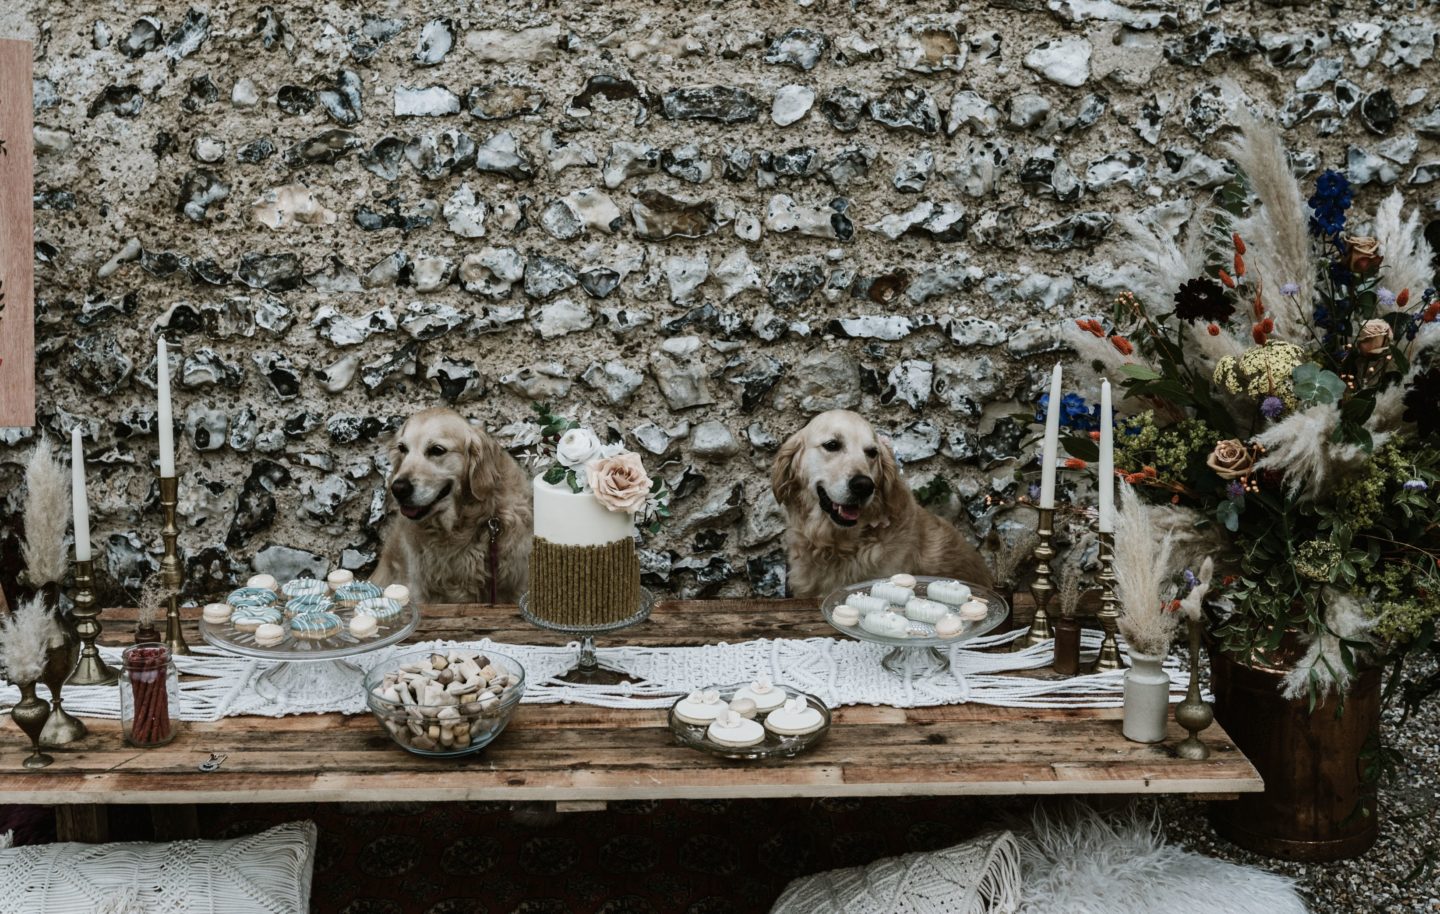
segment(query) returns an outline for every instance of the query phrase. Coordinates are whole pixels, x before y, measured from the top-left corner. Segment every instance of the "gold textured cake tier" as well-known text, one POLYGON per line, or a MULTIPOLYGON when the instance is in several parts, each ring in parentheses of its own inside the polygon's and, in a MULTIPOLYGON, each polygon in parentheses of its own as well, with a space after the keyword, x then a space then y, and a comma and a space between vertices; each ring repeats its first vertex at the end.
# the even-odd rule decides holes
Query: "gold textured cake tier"
POLYGON ((634 615, 640 609, 640 567, 634 541, 627 539, 600 546, 558 545, 536 535, 530 563, 528 609, 532 615, 559 625, 596 626, 620 622, 634 615))

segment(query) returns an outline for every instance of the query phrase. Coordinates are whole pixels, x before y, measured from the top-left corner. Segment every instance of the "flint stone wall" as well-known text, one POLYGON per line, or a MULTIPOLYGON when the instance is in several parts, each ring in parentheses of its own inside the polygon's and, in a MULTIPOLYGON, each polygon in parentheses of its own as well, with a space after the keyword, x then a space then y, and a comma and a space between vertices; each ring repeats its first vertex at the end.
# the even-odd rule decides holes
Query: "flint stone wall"
MULTIPOLYGON (((1122 212, 1178 229, 1189 202, 1232 177, 1222 147, 1233 110, 1246 99, 1285 124, 1299 172, 1346 166, 1366 208, 1394 184, 1433 209, 1440 169, 1434 4, 1028 0, 977 2, 444 3, 409 0, 366 14, 359 4, 41 4, 2 17, 9 31, 35 40, 37 334, 41 424, 54 436, 85 429, 97 544, 110 579, 131 589, 158 565, 153 351, 157 333, 172 342, 189 587, 211 593, 258 568, 283 576, 317 565, 371 566, 384 507, 382 442, 416 407, 450 403, 520 450, 535 434, 529 403, 543 400, 579 419, 619 429, 676 488, 676 519, 645 549, 647 580, 684 595, 784 592, 781 516, 769 492, 768 469, 776 445, 819 409, 857 408, 893 437, 913 486, 941 477, 954 491, 937 506, 983 536, 1011 524, 985 498, 1013 496, 1025 429, 1010 416, 1031 406, 1058 351, 1057 322, 1105 312, 1117 288, 1112 242, 1122 212)), ((29 434, 0 432, 0 476, 9 516, 29 434)), ((6 520, 3 548, 14 553, 14 520, 6 520)))

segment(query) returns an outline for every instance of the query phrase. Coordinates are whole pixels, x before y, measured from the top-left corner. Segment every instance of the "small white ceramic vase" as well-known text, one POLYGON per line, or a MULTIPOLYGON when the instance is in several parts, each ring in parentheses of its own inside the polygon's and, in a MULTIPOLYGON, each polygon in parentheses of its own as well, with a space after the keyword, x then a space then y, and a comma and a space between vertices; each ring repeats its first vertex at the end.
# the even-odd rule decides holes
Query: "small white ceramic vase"
POLYGON ((1168 720, 1170 680, 1162 665, 1164 657, 1140 654, 1132 650, 1129 655, 1131 665, 1124 676, 1123 735, 1129 740, 1144 743, 1157 743, 1165 738, 1168 720))

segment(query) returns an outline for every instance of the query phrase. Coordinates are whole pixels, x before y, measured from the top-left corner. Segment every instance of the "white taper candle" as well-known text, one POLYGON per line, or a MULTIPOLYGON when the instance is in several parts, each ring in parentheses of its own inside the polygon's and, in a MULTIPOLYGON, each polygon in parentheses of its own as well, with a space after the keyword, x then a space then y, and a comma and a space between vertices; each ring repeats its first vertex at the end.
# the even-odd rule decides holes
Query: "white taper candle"
POLYGON ((157 380, 159 449, 160 475, 164 477, 173 477, 175 473, 173 431, 174 427, 171 404, 167 343, 162 336, 157 342, 157 380))
POLYGON ((1042 472, 1039 507, 1044 508, 1053 508, 1055 503, 1056 472, 1058 457, 1058 438, 1061 403, 1062 371, 1061 366, 1058 362, 1053 368, 1048 401, 1042 455, 1042 472))
POLYGON ((1100 431, 1098 477, 1097 483, 1098 487, 1099 513, 1098 528, 1101 533, 1114 533, 1114 494, 1115 484, 1113 444, 1113 427, 1111 397, 1111 387, 1108 380, 1102 380, 1100 406, 1100 431))
POLYGON ((72 501, 75 544, 75 557, 77 561, 87 561, 91 559, 91 541, 88 502, 81 431, 78 426, 72 430, 72 501))

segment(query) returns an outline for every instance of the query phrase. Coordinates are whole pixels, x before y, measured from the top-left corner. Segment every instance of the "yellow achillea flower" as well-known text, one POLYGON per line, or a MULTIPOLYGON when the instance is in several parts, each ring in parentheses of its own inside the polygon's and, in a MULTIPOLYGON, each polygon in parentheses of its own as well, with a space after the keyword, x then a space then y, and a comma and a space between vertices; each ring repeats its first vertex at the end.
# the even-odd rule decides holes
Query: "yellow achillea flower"
POLYGON ((1244 394, 1258 399, 1268 396, 1277 396, 1292 410, 1297 404, 1291 374, 1304 360, 1303 350, 1294 344, 1278 341, 1269 341, 1265 345, 1252 348, 1237 358, 1228 356, 1220 360, 1216 367, 1213 378, 1214 383, 1233 394, 1244 394))

